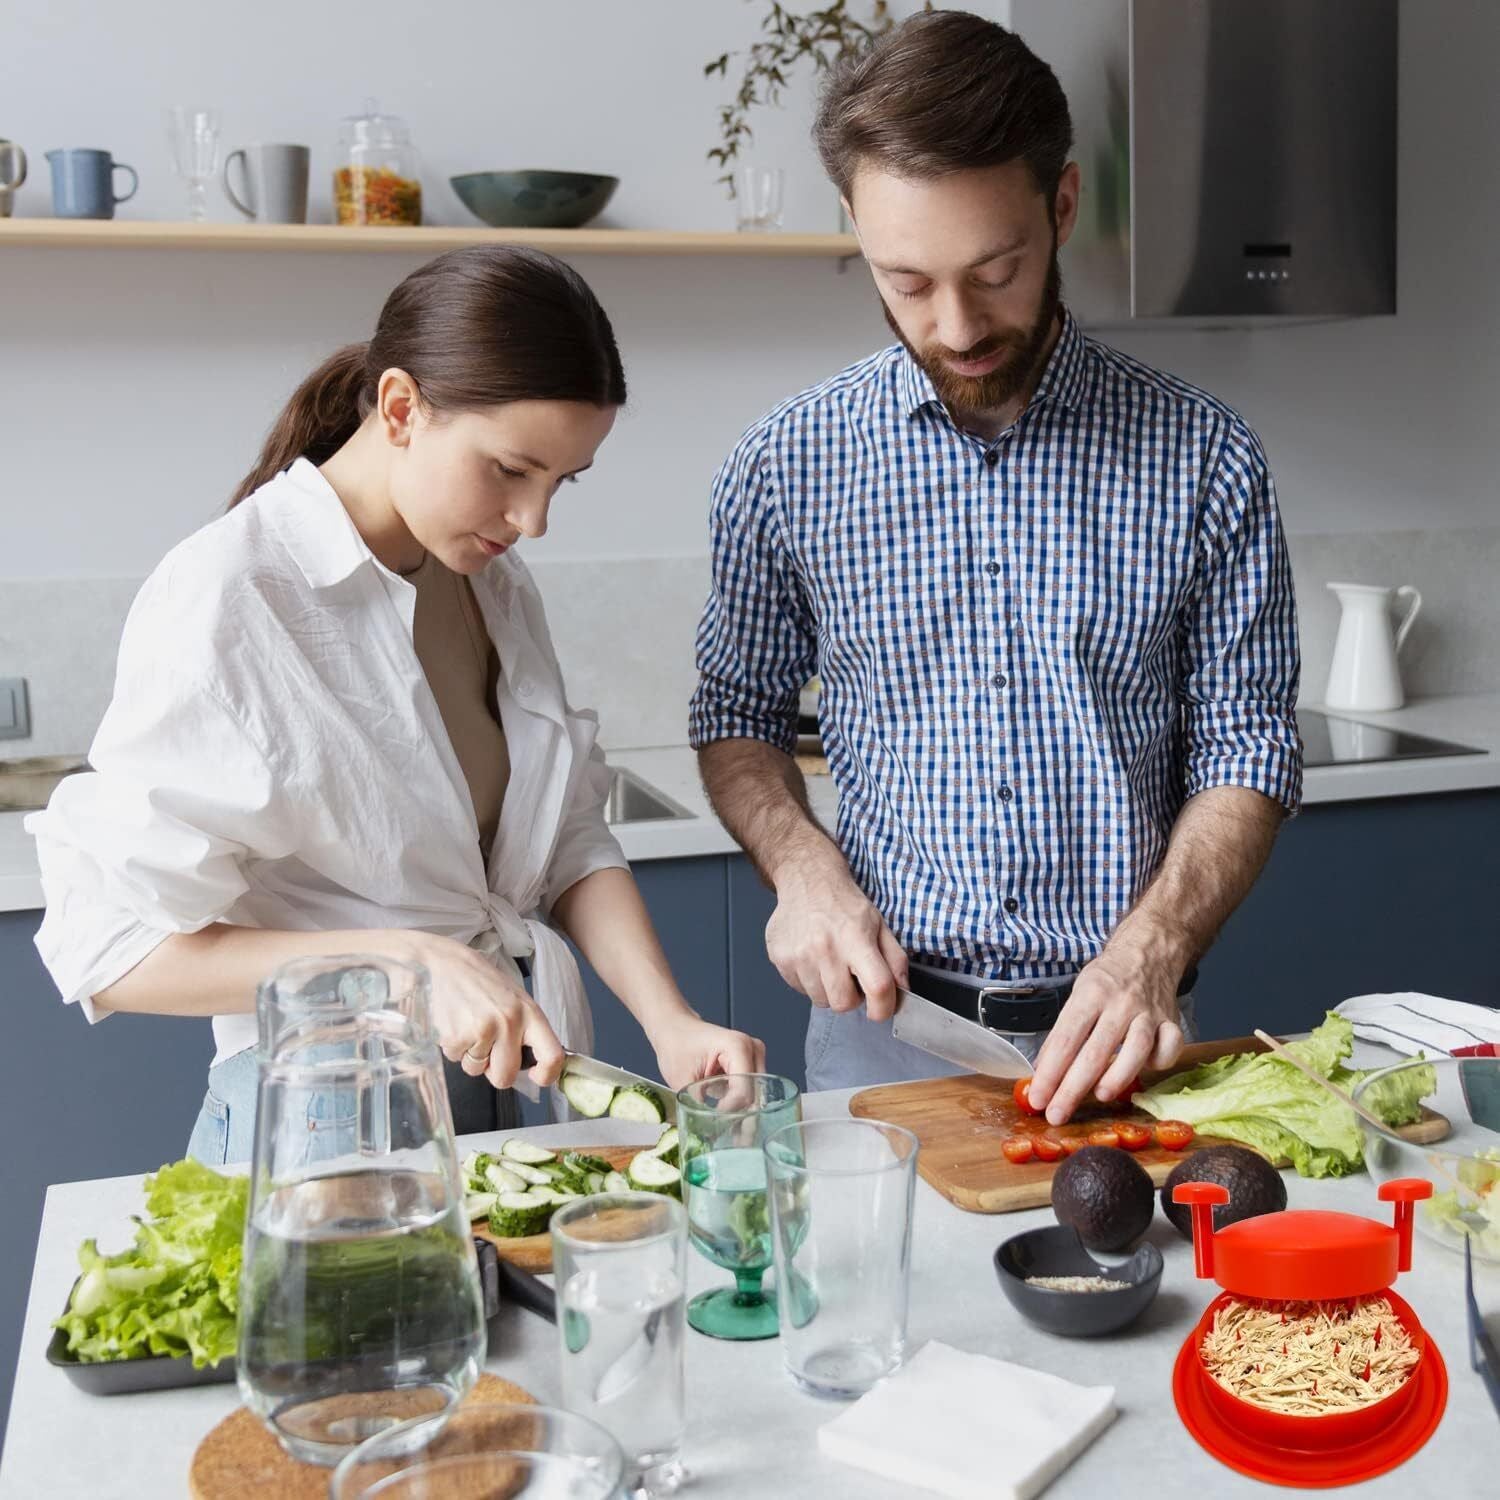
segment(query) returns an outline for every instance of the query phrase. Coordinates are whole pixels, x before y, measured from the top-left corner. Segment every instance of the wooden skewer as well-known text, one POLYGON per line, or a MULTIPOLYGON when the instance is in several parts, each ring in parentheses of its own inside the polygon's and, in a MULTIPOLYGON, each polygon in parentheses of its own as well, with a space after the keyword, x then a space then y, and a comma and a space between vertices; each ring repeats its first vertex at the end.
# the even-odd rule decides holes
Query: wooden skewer
POLYGON ((1336 1085, 1303 1062, 1282 1043, 1264 1031, 1257 1028, 1253 1034, 1269 1047, 1273 1053, 1292 1066, 1350 1108, 1361 1118, 1384 1135, 1392 1135, 1390 1127, 1336 1085))

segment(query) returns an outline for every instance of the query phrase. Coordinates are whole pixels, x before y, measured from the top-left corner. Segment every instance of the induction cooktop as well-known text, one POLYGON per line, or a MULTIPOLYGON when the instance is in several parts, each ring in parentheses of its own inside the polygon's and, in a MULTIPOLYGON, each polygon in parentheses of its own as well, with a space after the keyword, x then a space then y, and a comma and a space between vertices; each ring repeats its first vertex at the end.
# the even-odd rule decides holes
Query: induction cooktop
POLYGON ((1304 766, 1310 767, 1380 762, 1419 758, 1482 754, 1478 748, 1432 738, 1387 725, 1380 725, 1306 709, 1297 709, 1297 720, 1304 747, 1304 766))

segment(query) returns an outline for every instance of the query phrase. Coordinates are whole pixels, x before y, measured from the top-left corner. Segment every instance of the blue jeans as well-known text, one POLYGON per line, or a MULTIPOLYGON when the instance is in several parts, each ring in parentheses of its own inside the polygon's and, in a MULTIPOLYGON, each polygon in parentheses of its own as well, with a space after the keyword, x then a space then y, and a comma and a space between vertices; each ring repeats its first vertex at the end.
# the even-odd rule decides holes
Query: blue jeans
MULTIPOLYGON (((890 1023, 871 1023, 862 1008, 842 1013, 814 1006, 811 1011, 805 1045, 807 1091, 842 1089, 956 1075, 966 1071, 894 1038, 890 1023)), ((1180 1022, 1186 1041, 1196 1040, 1193 995, 1179 996, 1180 1022)), ((1006 1036, 1025 1056, 1034 1061, 1048 1033, 1006 1036)))
POLYGON ((250 1161, 253 1149, 258 1077, 255 1048, 250 1047, 209 1068, 208 1087, 187 1147, 187 1155, 210 1167, 250 1161))

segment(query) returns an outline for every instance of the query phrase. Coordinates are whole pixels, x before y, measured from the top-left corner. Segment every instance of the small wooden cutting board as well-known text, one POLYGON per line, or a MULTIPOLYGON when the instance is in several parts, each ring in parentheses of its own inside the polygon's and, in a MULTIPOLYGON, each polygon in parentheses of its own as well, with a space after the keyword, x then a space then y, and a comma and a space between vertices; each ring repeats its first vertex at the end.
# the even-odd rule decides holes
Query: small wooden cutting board
MULTIPOLYGON (((877 1087, 855 1095, 848 1106, 855 1117, 877 1119, 913 1130, 921 1145, 917 1167, 922 1178, 960 1208, 977 1213, 1002 1213, 1050 1205, 1054 1162, 1010 1163, 999 1148, 1006 1136, 1048 1134, 1059 1138, 1086 1139, 1090 1130, 1113 1120, 1134 1120, 1151 1126, 1156 1121, 1140 1109, 1090 1103, 1065 1126, 1053 1127, 1040 1118, 1024 1116, 1012 1098, 1012 1082, 975 1075, 964 1075, 877 1087)), ((1141 1080, 1147 1088, 1167 1075, 1231 1054, 1269 1050, 1255 1037, 1242 1037, 1190 1044, 1169 1072, 1144 1072, 1141 1080)), ((1233 1142, 1200 1135, 1185 1152, 1170 1151, 1153 1143, 1133 1155, 1159 1187, 1176 1164, 1192 1151, 1233 1142)), ((1452 1128, 1446 1117, 1424 1109, 1422 1119, 1396 1132, 1416 1144, 1429 1144, 1447 1137, 1452 1128)))
MULTIPOLYGON (((493 1235, 484 1220, 473 1222, 471 1228, 475 1237, 484 1239, 495 1245, 500 1256, 520 1269, 536 1274, 549 1273, 552 1268, 550 1233, 546 1232, 531 1236, 507 1238, 493 1235)), ((572 1146, 557 1149, 560 1156, 564 1149, 598 1157, 609 1162, 614 1169, 624 1172, 633 1158, 650 1146, 572 1146)))

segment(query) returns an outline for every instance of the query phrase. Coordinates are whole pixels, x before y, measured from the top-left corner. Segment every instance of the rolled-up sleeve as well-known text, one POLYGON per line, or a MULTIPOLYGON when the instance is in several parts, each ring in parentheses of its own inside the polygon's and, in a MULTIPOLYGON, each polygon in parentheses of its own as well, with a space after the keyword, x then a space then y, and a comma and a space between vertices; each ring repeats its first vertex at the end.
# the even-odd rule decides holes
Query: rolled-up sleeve
POLYGON ((1243 424, 1232 425, 1203 497, 1197 540, 1198 581, 1185 617, 1186 646, 1181 694, 1184 710, 1186 795, 1219 786, 1239 786, 1260 792, 1294 815, 1301 803, 1302 755, 1295 715, 1300 669, 1296 611, 1290 566, 1271 475, 1259 442, 1243 424))
POLYGON ((225 917, 248 888, 244 867, 253 858, 279 858, 291 850, 290 819, 269 760, 228 707, 200 681, 126 630, 115 697, 90 751, 91 771, 69 777, 58 786, 47 808, 25 824, 35 839, 47 909, 35 943, 65 1002, 78 1004, 91 1022, 98 1018, 90 1000, 129 971, 171 934, 195 932, 225 917))
POLYGON ((698 683, 689 708, 689 740, 694 749, 720 739, 747 738, 765 741, 791 754, 795 747, 798 692, 815 670, 816 634, 800 580, 786 547, 763 428, 745 436, 715 478, 711 511, 712 584, 697 636, 698 683))

